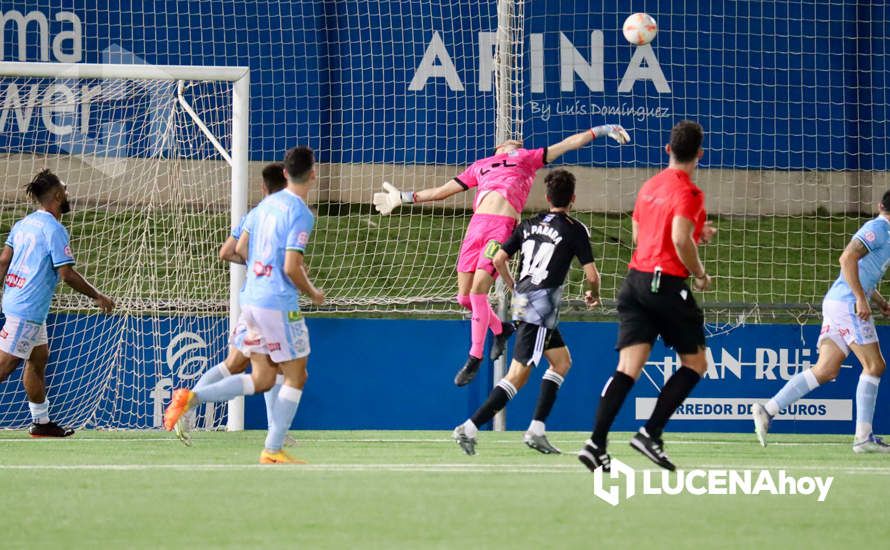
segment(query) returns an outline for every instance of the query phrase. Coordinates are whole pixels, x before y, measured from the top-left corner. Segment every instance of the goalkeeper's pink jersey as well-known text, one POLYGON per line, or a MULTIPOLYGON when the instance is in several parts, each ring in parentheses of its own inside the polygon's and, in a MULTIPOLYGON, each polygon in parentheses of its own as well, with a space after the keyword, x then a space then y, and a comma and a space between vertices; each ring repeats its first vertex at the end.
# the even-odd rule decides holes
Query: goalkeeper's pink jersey
POLYGON ((503 196, 516 211, 521 213, 528 198, 534 179, 536 171, 545 165, 546 147, 532 150, 518 149, 479 160, 468 167, 464 172, 454 179, 467 189, 478 187, 476 198, 474 204, 474 211, 488 192, 496 192, 503 196))

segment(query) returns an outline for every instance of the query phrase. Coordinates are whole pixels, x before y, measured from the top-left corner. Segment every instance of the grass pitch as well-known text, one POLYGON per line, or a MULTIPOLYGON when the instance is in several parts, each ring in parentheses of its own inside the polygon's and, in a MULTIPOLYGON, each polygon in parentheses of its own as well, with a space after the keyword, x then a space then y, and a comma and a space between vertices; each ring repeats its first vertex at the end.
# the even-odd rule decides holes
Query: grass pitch
MULTIPOLYGON (((815 495, 658 496, 638 495, 614 508, 593 496, 593 477, 573 458, 586 434, 555 432, 550 439, 567 453, 561 456, 543 456, 523 446, 520 433, 481 432, 477 457, 466 457, 444 432, 292 432, 300 441, 293 453, 310 462, 304 466, 261 466, 256 463, 265 432, 196 433, 193 447, 187 448, 164 432, 81 432, 69 440, 29 440, 24 432, 0 432, 0 501, 3 505, 3 548, 185 548, 273 546, 299 548, 564 548, 622 547, 697 548, 803 547, 820 548, 880 546, 890 533, 883 510, 890 485, 890 456, 853 455, 849 437, 775 435, 769 448, 761 449, 752 435, 702 434, 667 434, 667 448, 679 468, 785 469, 790 475, 835 476, 825 503, 817 503, 815 495)), ((638 469, 652 466, 627 446, 628 433, 612 436, 612 455, 638 469)))

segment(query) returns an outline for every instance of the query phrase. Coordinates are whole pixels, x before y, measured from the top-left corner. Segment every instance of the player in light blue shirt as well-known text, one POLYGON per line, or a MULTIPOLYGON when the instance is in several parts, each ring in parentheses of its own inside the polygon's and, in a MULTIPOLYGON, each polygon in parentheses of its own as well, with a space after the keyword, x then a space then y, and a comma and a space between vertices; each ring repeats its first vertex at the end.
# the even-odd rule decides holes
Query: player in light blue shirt
POLYGON ((314 224, 314 217, 302 198, 290 190, 286 189, 266 198, 247 215, 243 231, 248 234, 247 277, 240 298, 241 306, 248 305, 274 310, 298 312, 299 291, 295 282, 284 272, 287 252, 299 252, 298 257, 302 258, 314 224))
MULTIPOLYGON (((250 363, 249 356, 241 351, 247 332, 245 324, 236 324, 230 336, 228 354, 224 361, 206 370, 192 389, 196 390, 235 374, 245 373, 250 363)), ((270 194, 279 192, 287 186, 283 162, 271 162, 262 169, 262 193, 263 199, 270 194)), ((246 213, 232 229, 230 234, 219 249, 219 259, 244 266, 245 260, 234 251, 241 234, 246 217, 246 213)), ((191 439, 189 432, 192 421, 188 415, 181 417, 175 427, 176 436, 186 445, 190 445, 191 439)), ((264 393, 267 416, 271 420, 272 407, 283 382, 283 375, 279 374, 272 388, 264 393)), ((285 446, 292 446, 297 442, 288 435, 285 439, 285 446)))
POLYGON ((28 215, 13 226, 0 256, 0 278, 3 282, 2 310, 6 320, 0 334, 0 381, 6 379, 18 366, 21 361, 25 361, 23 381, 33 422, 28 432, 34 437, 65 437, 73 434, 73 430, 60 427, 49 419, 49 402, 46 396, 45 372, 49 351, 45 321, 56 286, 60 278, 73 289, 93 299, 105 314, 113 310, 115 302, 98 291, 73 268, 75 261, 70 247, 68 233, 59 221, 61 215, 70 211, 66 185, 48 169, 40 172, 26 187, 27 194, 41 206, 38 210, 28 215))
POLYGON ((855 453, 890 453, 890 445, 874 435, 872 425, 879 382, 886 366, 880 348, 869 301, 870 297, 885 316, 890 316, 890 304, 876 289, 890 262, 890 191, 886 191, 881 199, 878 216, 864 224, 854 235, 840 257, 841 273, 825 295, 822 306, 823 322, 818 343, 819 357, 815 366, 792 377, 781 390, 764 405, 754 403, 753 414, 755 431, 762 446, 766 446, 766 435, 773 418, 815 388, 836 378, 845 359, 852 350, 864 368, 856 389, 856 424, 853 447, 855 453))
POLYGON ((273 386, 278 368, 283 372, 284 382, 273 405, 268 435, 260 459, 260 463, 292 463, 300 462, 282 450, 284 439, 295 415, 307 377, 306 368, 310 351, 308 332, 297 302, 301 291, 315 304, 322 305, 325 294, 312 284, 302 261, 315 220, 306 203, 309 191, 316 180, 314 155, 308 147, 298 147, 288 151, 284 164, 288 184, 284 190, 268 196, 248 214, 235 252, 247 261, 247 277, 240 299, 242 312, 239 322, 246 324, 247 332, 240 351, 250 354, 253 369, 251 374, 232 376, 193 391, 182 389, 176 390, 164 416, 165 427, 171 431, 181 415, 201 402, 229 400, 236 396, 264 392, 273 386))
MULTIPOLYGON (((857 310, 870 311, 867 297, 872 296, 890 263, 890 223, 884 216, 880 215, 867 222, 854 234, 853 239, 858 241, 857 248, 863 255, 858 260, 858 281, 861 288, 861 303, 857 304, 857 310)), ((825 300, 833 300, 854 303, 858 300, 857 296, 846 279, 843 270, 837 278, 825 296, 825 300)))

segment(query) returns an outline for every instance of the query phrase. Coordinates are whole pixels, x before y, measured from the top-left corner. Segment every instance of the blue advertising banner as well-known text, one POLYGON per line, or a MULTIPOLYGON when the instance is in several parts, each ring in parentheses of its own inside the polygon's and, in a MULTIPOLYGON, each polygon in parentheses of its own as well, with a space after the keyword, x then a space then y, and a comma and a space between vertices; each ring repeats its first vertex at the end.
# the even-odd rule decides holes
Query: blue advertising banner
MULTIPOLYGON (((663 145, 669 127, 680 118, 698 119, 707 131, 705 167, 808 170, 886 170, 888 89, 885 84, 888 35, 885 4, 838 0, 832 3, 703 1, 663 3, 551 0, 525 2, 522 67, 524 135, 533 146, 544 146, 599 122, 620 122, 632 132, 634 144, 624 148, 594 146, 572 154, 566 161, 586 165, 661 166, 663 145), (659 32, 653 44, 633 47, 621 35, 622 22, 629 13, 646 10, 658 20, 659 32)), ((322 162, 375 163, 465 164, 489 152, 494 140, 493 49, 497 25, 496 2, 407 0, 370 2, 320 0, 243 2, 184 0, 96 2, 88 7, 74 0, 37 0, 0 2, 0 58, 6 61, 38 61, 249 66, 251 70, 251 155, 254 160, 278 159, 287 148, 299 142, 315 147, 322 162)), ((38 133, 61 134, 58 116, 75 116, 90 136, 99 129, 84 107, 95 101, 115 101, 65 81, 0 91, 5 116, 0 121, 0 146, 11 146, 38 133), (77 113, 41 113, 46 99, 70 97, 83 99, 77 113)), ((114 141, 105 153, 143 155, 145 151, 121 151, 114 141)))
MULTIPOLYGON (((469 386, 457 389, 451 379, 465 359, 469 330, 468 321, 311 318, 307 321, 311 336, 310 376, 294 426, 298 429, 449 429, 469 416, 484 401, 493 382, 488 368, 469 386)), ((164 407, 174 388, 193 385, 202 373, 225 358, 228 320, 215 317, 175 317, 149 318, 66 314, 49 317, 51 355, 47 378, 52 415, 58 422, 80 425, 131 428, 160 427, 164 407)), ((748 325, 708 339, 709 371, 668 426, 673 431, 750 432, 750 404, 770 398, 795 374, 816 362, 817 325, 748 325)), ((547 424, 550 430, 590 430, 601 389, 618 362, 613 348, 617 332, 616 323, 563 322, 560 328, 573 356, 573 365, 547 424)), ((860 367, 851 355, 837 380, 817 389, 779 416, 771 428, 777 432, 810 433, 853 433, 854 398, 860 367)), ((658 344, 615 423, 615 430, 636 430, 648 416, 661 387, 678 366, 677 356, 658 344)), ((26 400, 18 373, 0 384, 0 427, 21 427, 29 422, 26 400)), ((545 366, 541 366, 507 408, 507 429, 524 430, 531 418, 545 366)), ((265 429, 266 422, 263 397, 247 397, 245 423, 247 429, 265 429)), ((890 392, 881 392, 875 416, 875 428, 878 433, 890 431, 890 392)), ((200 410, 199 426, 212 426, 222 421, 223 405, 200 410)), ((890 341, 890 327, 878 326, 879 338, 890 341)))

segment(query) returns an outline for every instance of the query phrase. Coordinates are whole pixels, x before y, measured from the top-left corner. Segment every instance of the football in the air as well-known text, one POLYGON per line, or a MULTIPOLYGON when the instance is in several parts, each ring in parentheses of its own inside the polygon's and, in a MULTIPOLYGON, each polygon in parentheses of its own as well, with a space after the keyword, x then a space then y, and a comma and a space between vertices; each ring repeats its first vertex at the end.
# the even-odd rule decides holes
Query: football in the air
POLYGON ((623 32, 624 36, 629 43, 640 46, 650 43, 655 37, 657 33, 657 24, 654 18, 645 13, 634 13, 627 18, 623 25, 623 32))

